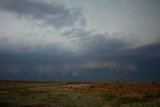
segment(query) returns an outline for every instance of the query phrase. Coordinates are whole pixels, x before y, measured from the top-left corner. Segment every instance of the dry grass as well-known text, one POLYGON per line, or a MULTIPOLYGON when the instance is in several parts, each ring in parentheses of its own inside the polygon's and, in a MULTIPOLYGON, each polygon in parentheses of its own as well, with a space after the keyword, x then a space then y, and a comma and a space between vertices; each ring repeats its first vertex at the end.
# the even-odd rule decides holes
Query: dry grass
POLYGON ((160 105, 160 83, 152 82, 154 83, 137 83, 117 82, 108 82, 98 83, 68 82, 61 83, 63 82, 44 82, 22 81, 0 81, 0 107, 159 107, 160 105))

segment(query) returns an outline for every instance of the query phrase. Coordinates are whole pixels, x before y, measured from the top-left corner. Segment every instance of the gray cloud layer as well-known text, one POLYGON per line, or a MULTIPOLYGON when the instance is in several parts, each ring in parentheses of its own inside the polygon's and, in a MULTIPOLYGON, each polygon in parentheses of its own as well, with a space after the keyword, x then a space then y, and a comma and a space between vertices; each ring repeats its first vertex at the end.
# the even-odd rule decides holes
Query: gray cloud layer
POLYGON ((12 77, 20 78, 25 75, 25 78, 31 78, 29 77, 33 75, 35 77, 31 79, 36 79, 41 75, 45 79, 49 78, 52 80, 56 79, 57 80, 68 77, 67 81, 68 80, 72 80, 73 78, 76 80, 92 80, 90 81, 98 80, 102 81, 109 80, 129 80, 136 81, 134 80, 143 81, 159 81, 159 69, 160 69, 158 65, 160 64, 160 51, 159 49, 160 43, 155 43, 149 45, 133 49, 127 49, 118 51, 115 53, 107 55, 108 52, 103 50, 99 51, 99 53, 103 53, 104 55, 92 53, 85 54, 76 56, 74 55, 60 54, 55 56, 51 55, 50 56, 46 55, 37 55, 39 54, 33 55, 34 54, 28 55, 21 55, 5 54, 1 54, 0 57, 0 74, 1 78, 5 78, 11 79, 10 75, 12 75, 12 77), (20 75, 17 77, 15 76, 20 75))
POLYGON ((0 0, 0 8, 4 10, 12 13, 18 15, 18 17, 24 17, 31 18, 33 19, 42 21, 42 25, 50 25, 56 28, 63 27, 69 26, 68 27, 75 25, 77 22, 78 24, 79 25, 85 25, 85 18, 82 16, 81 9, 77 7, 67 9, 63 4, 58 4, 54 2, 51 4, 50 4, 46 2, 40 1, 22 0, 0 0))
POLYGON ((81 9, 77 7, 71 8, 67 8, 62 4, 53 3, 51 4, 47 2, 26 0, 0 0, 0 9, 4 11, 25 19, 30 19, 31 21, 35 21, 48 27, 51 26, 55 28, 65 28, 67 29, 57 35, 46 33, 45 31, 45 35, 32 36, 34 35, 27 36, 22 35, 18 36, 14 35, 7 35, 0 34, 0 78, 13 79, 37 79, 35 78, 41 79, 62 80, 63 77, 65 81, 66 80, 99 80, 103 81, 108 80, 150 80, 150 81, 154 80, 159 81, 159 76, 160 52, 159 48, 160 46, 160 42, 155 43, 146 45, 141 47, 131 48, 127 36, 134 36, 133 34, 123 33, 104 34, 100 33, 95 33, 94 31, 85 29, 85 18, 82 13, 81 9), (83 25, 83 28, 78 26, 83 25))

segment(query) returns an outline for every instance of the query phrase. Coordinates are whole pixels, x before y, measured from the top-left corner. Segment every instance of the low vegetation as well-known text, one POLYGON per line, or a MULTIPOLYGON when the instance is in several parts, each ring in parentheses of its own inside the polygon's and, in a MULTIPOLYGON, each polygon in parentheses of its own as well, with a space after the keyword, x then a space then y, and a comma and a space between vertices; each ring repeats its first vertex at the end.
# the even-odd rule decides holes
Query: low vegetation
POLYGON ((160 107, 160 83, 154 83, 156 82, 148 83, 138 83, 116 82, 111 82, 95 83, 91 83, 69 82, 63 82, 65 83, 59 82, 41 82, 19 81, 0 81, 0 107, 160 107))

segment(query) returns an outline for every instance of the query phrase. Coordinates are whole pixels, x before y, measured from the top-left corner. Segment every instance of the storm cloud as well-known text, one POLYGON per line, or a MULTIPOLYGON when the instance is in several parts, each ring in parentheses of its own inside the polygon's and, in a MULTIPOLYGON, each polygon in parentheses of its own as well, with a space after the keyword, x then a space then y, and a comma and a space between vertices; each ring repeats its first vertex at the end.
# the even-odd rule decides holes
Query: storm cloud
MULTIPOLYGON (((104 24, 109 19, 113 19, 113 26, 108 22, 111 28, 115 28, 115 31, 111 31, 107 29, 103 32, 100 32, 101 30, 94 29, 102 20, 99 19, 101 13, 96 13, 98 7, 91 6, 92 10, 88 7, 93 3, 87 1, 89 6, 85 7, 86 6, 85 2, 75 5, 76 1, 72 3, 61 0, 61 2, 48 0, 47 1, 41 0, 42 1, 34 0, 0 0, 0 20, 0 28, 0 79, 37 80, 45 80, 68 81, 160 81, 159 77, 160 75, 159 68, 160 70, 160 41, 157 37, 157 32, 152 32, 152 36, 144 36, 146 33, 144 29, 139 34, 139 29, 135 31, 128 29, 122 30, 118 23, 114 23, 114 21, 121 20, 123 22, 130 23, 135 27, 140 28, 139 23, 140 22, 127 20, 122 18, 115 20, 116 11, 113 11, 113 4, 117 2, 108 0, 104 4, 100 2, 102 6, 101 12, 103 13, 106 8, 107 13, 111 8, 109 13, 104 14, 102 17, 104 24), (108 2, 110 6, 104 8, 103 5, 108 2), (139 39, 143 33, 143 40, 139 39), (119 27, 118 31, 114 26, 119 27), (91 23, 94 19, 96 23, 91 23), (145 37, 147 37, 147 42, 145 37)), ((125 16, 125 11, 122 0, 120 5, 116 4, 115 10, 121 13, 123 17, 128 17, 128 14, 125 16), (119 7, 121 11, 117 10, 119 7)), ((135 17, 139 12, 132 7, 130 11, 131 13, 135 12, 135 15, 131 19, 135 17)), ((129 5, 135 5, 137 1, 134 3, 125 1, 125 3, 129 5)), ((143 14, 144 11, 144 17, 147 11, 140 7, 139 8, 143 14)), ((150 11, 155 10, 146 2, 148 7, 150 11)), ((150 16, 155 16, 158 14, 153 14, 150 16)), ((148 18, 143 20, 148 22, 148 18)), ((153 28, 157 29, 157 24, 153 28)), ((158 20, 153 21, 152 25, 158 20)), ((107 24, 105 28, 109 28, 107 24)), ((125 8, 129 8, 127 5, 125 8)))
POLYGON ((73 54, 68 55, 60 54, 55 56, 53 55, 48 56, 46 55, 20 55, 6 54, 0 55, 1 65, 1 78, 11 78, 11 77, 7 75, 12 75, 12 78, 17 76, 18 75, 23 75, 23 77, 25 73, 26 78, 31 78, 29 77, 34 75, 36 76, 31 79, 39 79, 38 77, 44 75, 43 79, 47 80, 49 78, 52 80, 62 80, 60 79, 64 77, 64 78, 68 77, 67 81, 68 80, 72 80, 73 78, 76 80, 88 80, 87 76, 89 76, 91 81, 95 81, 118 80, 124 81, 128 80, 135 81, 135 80, 142 81, 158 81, 159 79, 159 70, 160 58, 159 56, 155 56, 154 54, 159 55, 159 45, 160 43, 154 43, 156 44, 152 44, 138 48, 132 49, 126 49, 115 52, 117 53, 107 55, 107 53, 107 51, 98 51, 101 53, 106 54, 106 55, 104 55, 92 53, 92 55, 88 54, 78 55, 71 55, 73 54), (148 53, 147 55, 145 54, 148 53))
POLYGON ((22 18, 20 17, 27 18, 33 18, 31 19, 40 21, 43 26, 46 25, 50 25, 56 28, 64 27, 68 26, 69 27, 74 25, 77 24, 80 26, 83 25, 81 26, 85 25, 85 18, 82 16, 81 9, 77 7, 70 8, 66 8, 65 5, 56 3, 54 2, 50 4, 46 2, 42 1, 38 1, 24 0, 0 0, 0 8, 4 11, 10 12, 16 15, 18 16, 16 17, 22 18))

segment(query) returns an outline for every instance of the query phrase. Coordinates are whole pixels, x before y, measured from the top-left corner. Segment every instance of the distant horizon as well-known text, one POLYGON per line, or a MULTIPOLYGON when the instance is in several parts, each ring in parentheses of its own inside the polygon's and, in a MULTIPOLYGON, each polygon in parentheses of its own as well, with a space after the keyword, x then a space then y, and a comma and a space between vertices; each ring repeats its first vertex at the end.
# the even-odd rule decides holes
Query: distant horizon
POLYGON ((154 83, 152 84, 156 83, 160 83, 160 81, 77 81, 73 80, 69 81, 62 80, 64 81, 58 80, 19 80, 13 79, 15 80, 11 80, 7 79, 9 80, 0 80, 0 82, 35 82, 50 83, 154 83))

